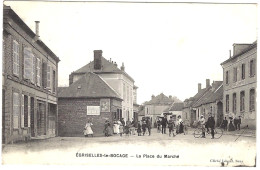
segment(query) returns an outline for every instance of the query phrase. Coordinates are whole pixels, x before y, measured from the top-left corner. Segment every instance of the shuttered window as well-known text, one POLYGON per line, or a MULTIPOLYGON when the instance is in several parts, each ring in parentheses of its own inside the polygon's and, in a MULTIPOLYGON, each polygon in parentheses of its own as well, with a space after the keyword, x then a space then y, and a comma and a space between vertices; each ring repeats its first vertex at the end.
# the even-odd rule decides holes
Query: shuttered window
POLYGON ((53 78, 53 83, 52 81, 53 88, 53 92, 56 92, 56 73, 54 69, 53 72, 53 76, 52 74, 53 78))
POLYGON ((38 86, 41 86, 41 82, 40 84, 41 81, 41 79, 40 70, 41 62, 39 58, 37 58, 36 65, 36 71, 37 77, 36 82, 38 86))
POLYGON ((13 94, 13 127, 14 129, 18 129, 19 127, 19 121, 20 107, 20 103, 19 94, 15 92, 13 94))
POLYGON ((236 93, 233 93, 233 109, 232 109, 234 113, 236 113, 236 109, 237 105, 236 102, 237 104, 236 93))
POLYGON ((35 70, 36 58, 33 54, 29 48, 24 48, 24 77, 25 79, 29 79, 32 83, 35 83, 35 70))
POLYGON ((245 93, 246 92, 242 91, 240 93, 240 110, 242 113, 245 109, 245 93))
POLYGON ((242 64, 241 68, 242 66, 241 73, 241 79, 244 80, 245 78, 245 64, 242 64))
POLYGON ((51 86, 51 69, 50 65, 47 65, 47 88, 50 88, 51 86))
POLYGON ((254 111, 255 109, 255 91, 256 90, 252 89, 250 91, 250 104, 249 102, 250 111, 254 111))
POLYGON ((226 111, 228 114, 229 110, 229 95, 226 95, 226 111))
POLYGON ((19 43, 17 41, 13 40, 13 74, 19 76, 19 43))
POLYGON ((250 60, 250 71, 249 69, 250 73, 250 77, 253 77, 255 74, 255 60, 250 60))
POLYGON ((21 102, 21 128, 25 127, 24 126, 24 95, 22 95, 21 102))
POLYGON ((237 82, 237 68, 236 66, 233 70, 233 82, 237 82))
POLYGON ((226 71, 226 84, 229 84, 229 71, 226 71))
POLYGON ((42 85, 45 89, 47 86, 47 64, 48 63, 44 62, 42 64, 42 85))

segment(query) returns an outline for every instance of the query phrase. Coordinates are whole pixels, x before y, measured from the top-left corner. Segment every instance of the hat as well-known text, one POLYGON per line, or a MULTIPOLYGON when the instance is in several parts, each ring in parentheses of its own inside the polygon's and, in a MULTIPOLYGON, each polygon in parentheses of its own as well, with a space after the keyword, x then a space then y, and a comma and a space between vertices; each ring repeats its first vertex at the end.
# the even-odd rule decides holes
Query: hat
POLYGON ((202 114, 200 117, 204 117, 202 114))

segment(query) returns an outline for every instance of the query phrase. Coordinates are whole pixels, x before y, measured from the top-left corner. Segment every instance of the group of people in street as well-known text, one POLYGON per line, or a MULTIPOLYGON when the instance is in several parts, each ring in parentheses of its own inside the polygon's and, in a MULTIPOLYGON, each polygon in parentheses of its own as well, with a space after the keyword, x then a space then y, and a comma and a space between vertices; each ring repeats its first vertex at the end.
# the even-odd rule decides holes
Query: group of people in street
POLYGON ((162 118, 157 120, 156 125, 157 123, 157 132, 159 133, 166 134, 167 124, 168 126, 169 132, 169 136, 173 135, 171 136, 175 137, 178 134, 182 134, 181 133, 185 134, 184 128, 184 124, 182 119, 180 115, 177 117, 177 121, 175 122, 173 115, 172 117, 171 115, 169 120, 167 120, 167 115, 163 115, 165 116, 163 117, 162 118), (176 128, 176 134, 175 136, 174 130, 175 132, 175 126, 176 128))
POLYGON ((236 116, 233 121, 233 117, 229 117, 229 121, 230 119, 229 124, 227 118, 225 117, 221 124, 221 128, 223 128, 225 132, 226 131, 231 131, 240 130, 241 120, 241 116, 236 117, 238 116, 236 116), (234 125, 233 123, 234 121, 234 125))

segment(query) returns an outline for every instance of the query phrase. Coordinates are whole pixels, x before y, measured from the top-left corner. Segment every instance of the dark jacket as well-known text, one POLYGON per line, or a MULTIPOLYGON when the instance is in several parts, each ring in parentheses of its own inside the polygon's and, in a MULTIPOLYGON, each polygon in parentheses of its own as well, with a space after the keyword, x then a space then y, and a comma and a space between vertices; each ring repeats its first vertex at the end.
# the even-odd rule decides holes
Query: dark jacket
POLYGON ((208 127, 210 128, 214 128, 215 126, 215 122, 214 117, 209 117, 207 123, 208 127))
POLYGON ((163 125, 161 126, 166 126, 168 122, 167 119, 168 118, 163 117, 165 118, 162 118, 161 124, 163 125))

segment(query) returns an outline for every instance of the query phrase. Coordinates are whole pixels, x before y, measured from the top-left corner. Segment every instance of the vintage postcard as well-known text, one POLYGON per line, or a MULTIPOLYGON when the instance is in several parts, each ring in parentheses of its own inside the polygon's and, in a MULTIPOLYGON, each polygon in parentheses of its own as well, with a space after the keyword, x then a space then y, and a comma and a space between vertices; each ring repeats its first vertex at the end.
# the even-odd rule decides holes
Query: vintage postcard
POLYGON ((257 21, 258 3, 253 1, 224 2, 168 1, 161 2, 157 1, 3 1, 2 56, 2 117, 2 151, 1 155, 2 165, 66 165, 159 166, 198 167, 256 167, 257 163, 256 131, 257 117, 257 21))

